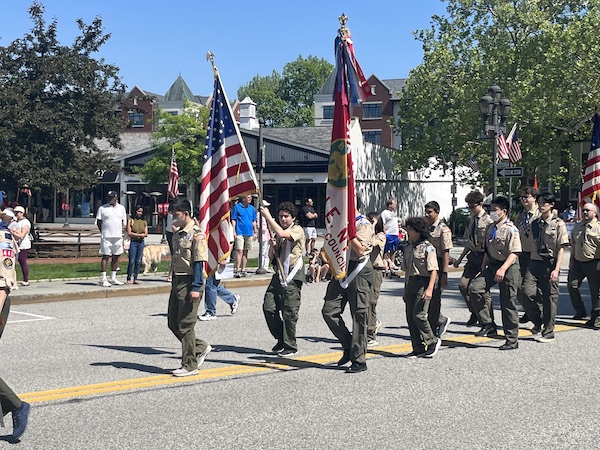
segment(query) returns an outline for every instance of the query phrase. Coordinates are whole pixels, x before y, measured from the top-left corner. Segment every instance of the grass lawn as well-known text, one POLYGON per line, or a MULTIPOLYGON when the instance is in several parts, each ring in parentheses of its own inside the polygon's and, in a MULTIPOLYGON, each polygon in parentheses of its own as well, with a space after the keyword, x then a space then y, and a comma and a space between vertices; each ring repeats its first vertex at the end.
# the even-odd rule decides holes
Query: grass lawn
MULTIPOLYGON (((89 263, 78 263, 36 264, 34 259, 29 262, 29 276, 30 280, 39 280, 73 278, 100 277, 100 257, 97 262, 89 263)), ((126 258, 121 260, 119 274, 126 275, 128 262, 126 258)), ((167 272, 169 269, 169 261, 162 261, 158 267, 158 272, 167 272)), ((257 267, 257 258, 252 258, 248 260, 248 267, 257 267)), ((18 280, 23 280, 22 272, 19 264, 17 262, 17 276, 18 280)))

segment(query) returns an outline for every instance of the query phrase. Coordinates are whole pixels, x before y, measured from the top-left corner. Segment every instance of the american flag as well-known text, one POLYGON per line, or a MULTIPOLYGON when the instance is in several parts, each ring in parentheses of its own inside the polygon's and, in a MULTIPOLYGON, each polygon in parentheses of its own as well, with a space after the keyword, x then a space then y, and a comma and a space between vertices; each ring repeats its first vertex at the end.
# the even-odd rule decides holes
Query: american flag
POLYGON ((593 202, 600 206, 600 197, 598 194, 600 191, 600 119, 597 113, 593 117, 593 126, 591 144, 591 149, 586 162, 581 195, 582 202, 593 202))
POLYGON ((508 152, 508 156, 511 163, 515 163, 522 159, 522 155, 521 148, 517 133, 517 128, 518 124, 515 123, 510 133, 506 139, 506 142, 509 148, 508 152))
POLYGON ((510 158, 509 157, 509 147, 504 135, 504 134, 503 130, 498 134, 497 138, 498 158, 498 159, 502 160, 510 158))
POLYGON ((179 177, 178 169, 175 156, 175 151, 173 146, 172 151, 170 167, 168 185, 168 190, 167 197, 177 198, 179 191, 179 187, 178 183, 179 177))
POLYGON ((479 166, 475 154, 472 154, 470 158, 467 162, 467 164, 473 171, 478 172, 479 172, 479 166))
POLYGON ((206 233, 208 248, 208 259, 205 269, 209 277, 217 269, 218 263, 226 260, 231 251, 227 231, 230 226, 230 217, 229 202, 232 198, 246 194, 258 192, 258 185, 256 177, 237 125, 233 118, 233 114, 219 75, 215 69, 215 80, 210 119, 205 150, 205 159, 202 167, 200 201, 200 228, 206 233))

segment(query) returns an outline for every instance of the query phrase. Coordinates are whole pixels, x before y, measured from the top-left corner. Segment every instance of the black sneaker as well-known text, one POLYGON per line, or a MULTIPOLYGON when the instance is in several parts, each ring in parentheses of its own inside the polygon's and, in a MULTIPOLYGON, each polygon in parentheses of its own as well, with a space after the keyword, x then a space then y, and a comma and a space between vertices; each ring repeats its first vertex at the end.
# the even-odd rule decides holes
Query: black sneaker
POLYGON ((587 313, 585 312, 577 312, 572 318, 572 319, 577 320, 581 320, 586 318, 587 317, 587 313))
POLYGON ((530 321, 530 319, 526 313, 519 319, 519 323, 524 324, 530 321))
POLYGON ((350 352, 350 350, 344 350, 343 354, 339 361, 337 362, 337 366, 342 366, 346 364, 351 361, 350 352))
POLYGON ((298 352, 298 350, 294 349, 284 349, 280 351, 279 350, 278 355, 281 357, 288 357, 296 355, 298 352))
POLYGON ((439 338, 441 338, 446 332, 450 323, 451 323, 451 320, 448 316, 445 321, 437 327, 435 335, 439 338))
POLYGON ((280 343, 277 343, 272 349, 272 353, 277 354, 285 349, 284 345, 280 343))
POLYGON ((513 350, 518 349, 518 342, 513 343, 513 344, 506 342, 501 346, 500 345, 499 350, 513 350))
POLYGON ((418 356, 424 352, 425 351, 414 351, 414 350, 409 353, 402 355, 401 356, 408 359, 414 359, 418 357, 420 357, 418 356))
POLYGON ((367 364, 365 363, 361 363, 354 361, 351 366, 346 369, 346 373, 358 373, 363 372, 367 370, 367 364))
POLYGON ((478 319, 475 313, 471 313, 471 315, 468 321, 466 322, 466 326, 469 327, 477 325, 478 321, 478 319))
POLYGON ((422 353, 417 355, 417 357, 424 358, 432 358, 438 351, 442 343, 442 340, 438 338, 435 344, 430 345, 425 352, 422 353))

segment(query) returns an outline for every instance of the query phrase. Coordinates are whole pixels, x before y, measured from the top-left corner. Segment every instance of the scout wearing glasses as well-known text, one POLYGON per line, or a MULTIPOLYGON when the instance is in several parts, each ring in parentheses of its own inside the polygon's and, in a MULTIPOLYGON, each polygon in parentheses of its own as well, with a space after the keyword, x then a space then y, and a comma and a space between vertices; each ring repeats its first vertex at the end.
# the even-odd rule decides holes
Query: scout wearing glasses
POLYGON ((576 313, 573 319, 584 319, 587 315, 585 306, 581 298, 580 287, 584 279, 587 277, 592 303, 591 319, 585 324, 600 329, 600 305, 599 301, 600 281, 600 224, 597 219, 597 209, 593 203, 586 203, 583 208, 583 220, 575 225, 571 235, 571 257, 569 265, 568 286, 570 298, 576 313))
POLYGON ((556 201, 554 195, 545 192, 537 197, 540 216, 531 223, 531 230, 535 245, 531 253, 530 261, 522 285, 523 297, 521 301, 527 315, 534 324, 532 331, 536 336, 536 340, 540 342, 552 342, 554 338, 554 329, 558 304, 559 292, 558 282, 561 264, 565 248, 568 244, 568 235, 564 221, 552 213, 556 201))

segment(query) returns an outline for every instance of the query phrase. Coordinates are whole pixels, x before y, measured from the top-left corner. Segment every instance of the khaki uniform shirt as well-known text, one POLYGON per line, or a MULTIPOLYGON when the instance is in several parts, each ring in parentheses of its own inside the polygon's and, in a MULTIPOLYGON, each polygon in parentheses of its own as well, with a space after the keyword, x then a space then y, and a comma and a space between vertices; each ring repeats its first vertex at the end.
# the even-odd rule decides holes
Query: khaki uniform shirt
POLYGON ((367 218, 361 216, 356 222, 356 238, 359 240, 363 247, 367 249, 361 254, 356 253, 353 247, 351 247, 350 260, 353 261, 358 261, 371 253, 373 246, 372 240, 374 233, 373 225, 371 223, 367 218))
POLYGON ((464 237, 467 241, 467 248, 471 251, 480 253, 485 251, 486 234, 487 226, 493 223, 493 221, 487 212, 483 209, 477 216, 472 216, 470 219, 469 224, 465 232, 464 237))
POLYGON ((535 204, 531 211, 524 210, 518 214, 514 222, 517 226, 519 230, 520 238, 523 252, 531 252, 535 250, 536 244, 533 237, 531 229, 531 225, 534 220, 540 216, 538 205, 535 204))
POLYGON ((0 289, 18 289, 15 266, 15 262, 16 254, 19 250, 17 243, 12 234, 7 229, 2 229, 0 232, 0 249, 2 253, 2 264, 0 264, 0 289))
POLYGON ((439 270, 438 262, 435 248, 428 240, 424 240, 417 243, 410 242, 406 248, 404 254, 404 265, 407 281, 410 276, 418 276, 429 277, 432 270, 439 270))
POLYGON ((174 232, 173 239, 174 248, 173 263, 173 270, 176 274, 193 275, 193 263, 199 261, 206 261, 208 258, 208 253, 206 239, 204 234, 199 227, 195 225, 192 221, 182 229, 178 231, 174 232))
POLYGON ((452 238, 452 234, 450 228, 446 224, 442 222, 438 219, 435 223, 430 226, 429 236, 429 240, 431 244, 435 247, 437 255, 440 259, 444 256, 444 252, 449 249, 453 248, 452 238))
POLYGON ((488 226, 486 233, 486 250, 489 257, 494 260, 504 262, 511 253, 519 254, 522 250, 519 229, 509 220, 505 220, 497 224, 492 224, 488 226))
POLYGON ((577 261, 586 262, 597 259, 600 259, 600 224, 596 218, 595 218, 588 222, 582 221, 576 224, 573 229, 571 235, 572 254, 577 261))
POLYGON ((532 232, 534 240, 536 244, 531 254, 531 259, 540 261, 548 258, 552 258, 556 257, 560 248, 565 247, 569 245, 568 235, 565 222, 556 216, 552 216, 546 221, 540 216, 532 222, 532 232))
POLYGON ((372 241, 373 249, 370 256, 371 261, 375 269, 384 269, 383 257, 384 249, 386 241, 386 237, 385 233, 381 232, 374 235, 372 241))
POLYGON ((289 269, 292 270, 295 266, 298 260, 303 258, 303 251, 305 244, 305 235, 303 227, 297 224, 294 224, 285 230, 290 233, 293 240, 284 239, 279 237, 277 239, 277 246, 278 256, 283 266, 287 255, 287 246, 290 245, 289 254, 289 269))

